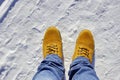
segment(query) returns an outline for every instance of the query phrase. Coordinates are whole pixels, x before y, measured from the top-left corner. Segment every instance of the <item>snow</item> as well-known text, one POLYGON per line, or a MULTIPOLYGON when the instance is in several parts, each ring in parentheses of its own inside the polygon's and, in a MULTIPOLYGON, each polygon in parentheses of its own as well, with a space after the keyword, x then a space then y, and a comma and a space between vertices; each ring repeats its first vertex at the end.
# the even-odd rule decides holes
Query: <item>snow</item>
POLYGON ((67 78, 68 80, 68 75, 67 75, 71 61, 71 56, 73 55, 75 43, 77 37, 80 31, 84 29, 88 29, 92 31, 94 36, 95 42, 95 69, 97 74, 100 79, 101 80, 120 80, 120 73, 119 75, 120 69, 120 35, 120 0, 1 0, 0 3, 0 80, 31 80, 36 72, 39 65, 42 60, 43 60, 42 55, 42 41, 44 34, 45 31, 49 26, 54 25, 60 30, 62 36, 63 42, 63 50, 65 58, 66 79, 67 78))

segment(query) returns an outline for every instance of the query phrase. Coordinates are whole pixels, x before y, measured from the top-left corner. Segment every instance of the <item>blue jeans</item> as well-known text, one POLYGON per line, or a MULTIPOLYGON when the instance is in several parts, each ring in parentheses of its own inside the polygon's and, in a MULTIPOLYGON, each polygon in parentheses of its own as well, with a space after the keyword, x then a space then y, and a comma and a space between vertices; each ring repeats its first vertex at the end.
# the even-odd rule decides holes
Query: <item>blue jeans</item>
MULTIPOLYGON (((65 80, 65 71, 63 62, 57 55, 53 54, 49 55, 48 55, 45 60, 43 60, 38 68, 38 70, 34 77, 33 76, 33 80, 65 80)), ((94 70, 94 68, 92 64, 90 64, 89 60, 87 58, 83 57, 79 57, 75 59, 70 66, 69 76, 69 80, 99 80, 94 70)))

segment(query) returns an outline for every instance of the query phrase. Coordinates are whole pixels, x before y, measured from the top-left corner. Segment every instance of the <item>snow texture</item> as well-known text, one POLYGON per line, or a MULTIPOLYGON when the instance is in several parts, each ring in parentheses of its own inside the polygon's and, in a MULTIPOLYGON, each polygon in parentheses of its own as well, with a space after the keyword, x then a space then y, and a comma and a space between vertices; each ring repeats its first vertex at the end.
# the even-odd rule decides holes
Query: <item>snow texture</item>
POLYGON ((42 41, 44 33, 44 32, 49 26, 54 25, 60 30, 62 36, 63 42, 63 50, 65 58, 66 79, 67 78, 68 80, 68 75, 67 75, 71 61, 71 56, 73 55, 75 43, 77 37, 80 31, 84 29, 88 29, 92 31, 94 36, 95 42, 95 69, 97 74, 100 79, 101 80, 120 80, 120 0, 0 0, 0 80, 31 80, 36 72, 39 65, 42 60, 43 60, 42 55, 42 41))

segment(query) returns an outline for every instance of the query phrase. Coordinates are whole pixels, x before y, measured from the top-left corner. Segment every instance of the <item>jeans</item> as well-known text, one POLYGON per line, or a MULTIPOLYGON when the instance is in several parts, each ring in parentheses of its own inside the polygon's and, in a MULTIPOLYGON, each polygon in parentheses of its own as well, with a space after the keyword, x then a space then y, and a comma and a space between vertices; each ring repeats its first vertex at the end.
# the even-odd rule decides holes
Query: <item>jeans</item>
MULTIPOLYGON (((65 71, 63 61, 58 56, 54 54, 51 54, 47 56, 46 59, 43 60, 38 68, 38 70, 36 74, 35 75, 32 80, 65 80, 65 71)), ((84 57, 79 57, 75 59, 70 66, 70 70, 68 74, 69 76, 69 80, 99 80, 94 70, 94 66, 90 63, 88 59, 84 57)))

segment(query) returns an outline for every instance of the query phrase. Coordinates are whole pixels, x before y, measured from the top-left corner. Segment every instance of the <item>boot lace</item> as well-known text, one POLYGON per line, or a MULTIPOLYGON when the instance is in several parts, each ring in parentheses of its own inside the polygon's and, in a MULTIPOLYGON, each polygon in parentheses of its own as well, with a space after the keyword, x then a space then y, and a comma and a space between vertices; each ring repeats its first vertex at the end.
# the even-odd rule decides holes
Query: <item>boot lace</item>
POLYGON ((51 54, 54 53, 58 53, 58 49, 57 45, 51 45, 47 46, 47 53, 51 54))
POLYGON ((78 55, 84 55, 89 58, 89 50, 85 48, 81 48, 79 47, 78 51, 78 55))

